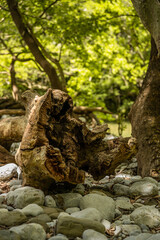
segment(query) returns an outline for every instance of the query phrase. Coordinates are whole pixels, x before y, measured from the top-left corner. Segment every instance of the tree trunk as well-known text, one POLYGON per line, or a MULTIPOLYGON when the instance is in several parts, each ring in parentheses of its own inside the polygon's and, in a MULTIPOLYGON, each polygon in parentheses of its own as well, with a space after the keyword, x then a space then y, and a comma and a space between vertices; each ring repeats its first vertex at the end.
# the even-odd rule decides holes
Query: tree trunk
POLYGON ((62 84, 59 80, 58 76, 55 69, 50 63, 44 56, 38 46, 36 38, 24 22, 20 12, 18 8, 18 1, 16 0, 7 0, 7 3, 13 20, 16 25, 19 32, 24 40, 28 46, 31 52, 39 64, 44 70, 48 76, 51 84, 51 87, 57 89, 62 89, 62 84))
POLYGON ((132 107, 130 114, 131 120, 133 137, 137 139, 138 148, 138 152, 137 156, 138 160, 138 170, 140 175, 145 176, 150 176, 159 177, 160 171, 160 57, 158 57, 158 51, 154 40, 152 38, 151 45, 151 53, 150 60, 146 76, 144 80, 142 88, 139 95, 136 100, 136 101, 132 107))
POLYGON ((45 95, 41 97, 37 97, 31 109, 26 128, 18 151, 16 155, 16 161, 22 170, 24 184, 45 189, 48 189, 51 184, 56 182, 67 182, 75 184, 83 182, 85 176, 84 171, 87 171, 92 174, 95 179, 100 179, 109 174, 113 174, 117 165, 135 155, 136 151, 135 144, 128 145, 127 140, 123 140, 105 141, 106 130, 108 129, 107 125, 99 126, 92 130, 89 130, 84 123, 78 120, 73 117, 73 105, 72 100, 66 93, 59 90, 53 90, 49 89, 45 95))
POLYGON ((16 73, 15 68, 16 58, 13 54, 12 59, 10 66, 10 75, 11 79, 12 95, 14 100, 18 101, 19 97, 19 93, 16 81, 16 73))

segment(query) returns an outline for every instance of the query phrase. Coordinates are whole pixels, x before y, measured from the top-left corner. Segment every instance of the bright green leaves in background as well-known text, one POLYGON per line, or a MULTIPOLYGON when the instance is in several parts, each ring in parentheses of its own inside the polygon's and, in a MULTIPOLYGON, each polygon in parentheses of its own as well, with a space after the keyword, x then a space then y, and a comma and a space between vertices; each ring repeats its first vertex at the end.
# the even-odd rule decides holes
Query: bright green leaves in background
MULTIPOLYGON (((148 34, 142 25, 134 10, 130 1, 124 0, 105 1, 91 0, 87 1, 83 0, 71 0, 73 1, 64 0, 52 2, 48 0, 22 1, 19 0, 19 7, 27 24, 31 26, 34 33, 46 50, 55 58, 59 60, 64 72, 68 92, 72 97, 76 105, 83 105, 91 107, 100 106, 106 108, 123 119, 127 114, 131 105, 135 99, 145 74, 149 57, 149 51, 150 47, 148 34)), ((7 9, 5 0, 1 2, 0 17, 0 36, 6 43, 8 50, 0 41, 0 92, 1 96, 10 93, 10 81, 9 70, 12 57, 18 53, 20 59, 31 59, 26 62, 20 61, 16 61, 15 68, 18 88, 22 91, 29 88, 38 90, 42 92, 49 87, 49 82, 45 74, 40 68, 34 60, 26 45, 25 45, 12 21, 9 13, 7 9)), ((113 120, 112 115, 98 114, 102 121, 113 120)))

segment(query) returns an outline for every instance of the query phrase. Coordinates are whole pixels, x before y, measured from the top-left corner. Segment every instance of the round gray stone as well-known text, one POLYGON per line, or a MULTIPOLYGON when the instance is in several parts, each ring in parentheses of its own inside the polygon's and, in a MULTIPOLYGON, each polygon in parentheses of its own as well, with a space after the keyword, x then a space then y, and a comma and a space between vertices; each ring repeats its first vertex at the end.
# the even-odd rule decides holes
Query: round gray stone
POLYGON ((136 209, 131 213, 130 218, 132 220, 137 224, 144 224, 151 228, 159 226, 160 222, 160 212, 153 206, 143 206, 141 207, 140 207, 136 209))
POLYGON ((126 197, 118 197, 116 200, 116 208, 118 209, 129 210, 133 210, 134 208, 130 201, 130 199, 126 197))
POLYGON ((72 207, 74 208, 67 208, 65 211, 66 213, 71 214, 75 212, 79 212, 80 210, 80 208, 76 207, 72 207))
POLYGON ((11 232, 8 230, 0 230, 0 240, 21 240, 20 236, 16 233, 12 232, 11 232))
POLYGON ((16 210, 14 211, 9 211, 6 209, 0 209, 0 225, 11 226, 17 225, 23 223, 27 220, 26 216, 21 212, 16 210))
POLYGON ((130 195, 130 196, 134 197, 132 196, 154 196, 158 194, 158 186, 156 184, 146 180, 140 180, 142 181, 138 181, 132 184, 129 191, 130 195))
POLYGON ((30 187, 26 186, 28 187, 23 187, 15 190, 8 193, 6 199, 7 199, 7 203, 8 205, 12 205, 16 208, 23 208, 32 203, 35 203, 39 205, 43 205, 44 203, 44 194, 41 190, 33 188, 34 187, 30 187))
POLYGON ((112 221, 115 215, 115 203, 113 199, 109 197, 106 196, 102 196, 98 194, 87 194, 89 195, 85 195, 82 199, 81 197, 80 204, 80 209, 91 208, 96 208, 101 214, 103 218, 109 221, 112 221))
POLYGON ((97 221, 94 221, 89 219, 81 218, 77 218, 69 216, 62 216, 58 218, 57 229, 56 227, 56 232, 59 233, 66 235, 66 236, 71 238, 76 237, 81 237, 84 231, 88 229, 92 229, 98 232, 103 233, 105 232, 105 228, 102 224, 97 221))
POLYGON ((78 193, 65 193, 63 194, 56 194, 55 196, 55 200, 58 207, 61 208, 66 209, 72 207, 79 207, 80 203, 80 200, 82 197, 83 196, 78 193))
POLYGON ((43 207, 42 209, 39 205, 35 204, 30 204, 28 205, 21 210, 26 216, 30 216, 28 215, 33 216, 38 216, 40 214, 44 213, 43 207))
POLYGON ((45 197, 45 206, 50 207, 54 207, 52 208, 56 207, 56 203, 52 196, 48 195, 46 196, 45 197))
POLYGON ((49 240, 68 240, 68 239, 65 235, 61 234, 59 234, 55 236, 48 239, 49 240))
POLYGON ((113 186, 113 191, 115 195, 120 196, 128 196, 129 194, 129 187, 118 183, 113 186))
POLYGON ((122 234, 123 233, 127 235, 137 235, 141 233, 141 229, 138 225, 132 224, 125 224, 127 225, 123 225, 121 226, 122 230, 122 234))
POLYGON ((40 224, 35 223, 32 223, 28 224, 24 224, 19 226, 13 227, 9 230, 12 232, 14 232, 18 234, 19 236, 20 234, 21 240, 45 240, 46 238, 46 234, 43 228, 40 224))
POLYGON ((94 230, 90 229, 84 231, 82 236, 83 238, 83 240, 107 240, 108 239, 105 235, 98 232, 94 230))
POLYGON ((75 212, 71 214, 72 217, 81 218, 90 219, 95 221, 99 221, 99 223, 102 219, 102 214, 95 208, 87 208, 80 211, 76 212, 75 212))

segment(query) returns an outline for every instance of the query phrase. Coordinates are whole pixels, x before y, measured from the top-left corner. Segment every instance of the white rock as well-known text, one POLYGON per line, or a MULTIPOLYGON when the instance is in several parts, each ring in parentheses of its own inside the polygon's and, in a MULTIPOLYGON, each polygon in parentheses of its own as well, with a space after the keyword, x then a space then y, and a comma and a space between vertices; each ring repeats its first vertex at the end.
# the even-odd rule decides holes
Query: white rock
POLYGON ((117 236, 118 236, 121 231, 122 230, 120 226, 116 226, 116 228, 114 232, 114 235, 117 236))
POLYGON ((57 220, 53 220, 52 222, 48 222, 46 223, 50 229, 52 226, 52 228, 56 226, 57 222, 57 220))
POLYGON ((17 170, 18 166, 16 164, 12 163, 8 164, 7 164, 1 167, 0 168, 0 180, 6 180, 14 176, 16 176, 17 172, 17 170))
POLYGON ((100 222, 105 226, 105 231, 109 230, 111 226, 111 224, 108 220, 104 219, 100 222))

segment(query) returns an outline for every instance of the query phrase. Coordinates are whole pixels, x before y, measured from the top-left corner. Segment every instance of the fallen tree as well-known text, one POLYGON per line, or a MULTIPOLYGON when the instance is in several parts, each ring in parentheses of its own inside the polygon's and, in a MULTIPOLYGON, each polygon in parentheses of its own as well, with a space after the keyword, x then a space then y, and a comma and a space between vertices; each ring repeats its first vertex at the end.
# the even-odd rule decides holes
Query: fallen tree
POLYGON ((16 162, 22 168, 23 184, 46 189, 56 181, 59 182, 67 182, 76 184, 84 181, 86 171, 92 174, 95 179, 100 179, 109 174, 113 174, 117 165, 135 155, 136 151, 136 144, 128 144, 128 139, 117 139, 110 141, 105 141, 104 137, 108 128, 107 125, 99 126, 90 131, 83 122, 74 118, 73 115, 73 106, 71 97, 66 93, 59 90, 53 90, 49 89, 45 95, 32 99, 26 127, 19 149, 16 155, 16 162))

